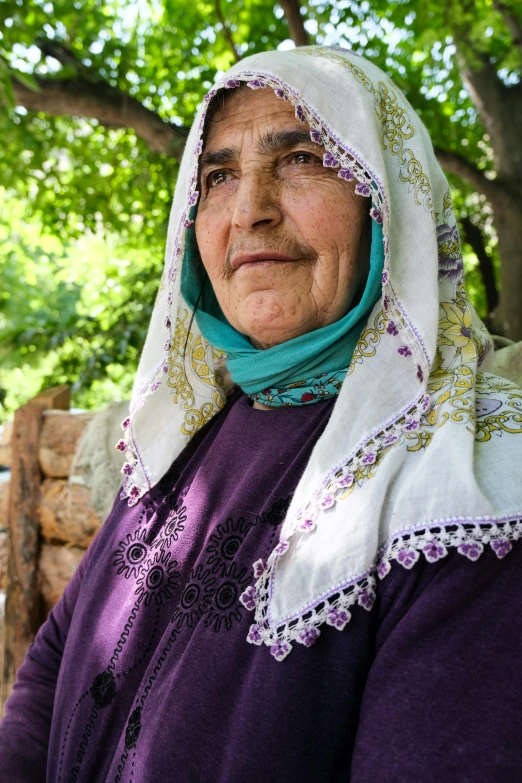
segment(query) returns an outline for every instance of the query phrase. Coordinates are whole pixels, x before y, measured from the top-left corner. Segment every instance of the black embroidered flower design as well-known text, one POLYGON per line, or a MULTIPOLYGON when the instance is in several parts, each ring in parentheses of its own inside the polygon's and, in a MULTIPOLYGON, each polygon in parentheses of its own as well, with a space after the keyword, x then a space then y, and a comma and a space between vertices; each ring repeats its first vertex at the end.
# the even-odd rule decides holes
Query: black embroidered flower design
POLYGON ((133 712, 130 717, 127 725, 125 739, 125 749, 128 750, 135 748, 141 731, 141 707, 137 707, 133 712))
POLYGON ((215 584, 216 580, 209 568, 204 570, 201 563, 192 570, 191 577, 182 595, 179 603, 170 621, 179 629, 185 624, 190 628, 195 624, 210 607, 215 589, 215 584))
POLYGON ((206 617, 205 626, 213 628, 216 633, 220 631, 223 624, 228 632, 235 622, 240 622, 242 615, 242 606, 238 599, 251 581, 251 573, 245 568, 240 570, 235 562, 221 567, 211 606, 206 617))
POLYGON ((236 520, 230 518, 224 523, 218 524, 215 532, 210 536, 208 545, 206 551, 209 555, 207 562, 211 567, 214 573, 224 564, 231 562, 235 557, 248 532, 253 525, 251 522, 245 522, 244 518, 240 518, 236 520))
POLYGON ((160 535, 156 540, 156 545, 160 545, 162 547, 170 547, 174 542, 178 540, 180 534, 184 529, 187 518, 186 510, 186 506, 182 504, 176 504, 173 509, 171 509, 160 535))
POLYGON ((154 600, 159 605, 163 600, 170 599, 173 591, 179 586, 179 582, 175 581, 179 578, 180 573, 175 570, 177 564, 177 560, 171 560, 171 552, 161 551, 155 553, 153 558, 149 559, 145 567, 141 572, 136 584, 137 588, 134 594, 138 595, 140 600, 144 600, 146 607, 154 600))
POLYGON ((285 518, 292 499, 292 495, 290 495, 285 498, 278 500, 274 503, 269 511, 264 512, 257 516, 256 521, 258 523, 268 524, 276 527, 282 523, 285 518))
POLYGON ((143 529, 138 529, 133 534, 128 533, 124 541, 121 541, 118 548, 114 554, 113 564, 117 569, 118 574, 123 573, 127 580, 132 576, 137 577, 143 566, 149 552, 149 548, 146 543, 146 538, 147 532, 143 529))
POLYGON ((108 706, 112 701, 116 693, 116 684, 114 676, 111 671, 104 670, 104 671, 97 675, 91 688, 91 692, 96 706, 100 708, 108 706))

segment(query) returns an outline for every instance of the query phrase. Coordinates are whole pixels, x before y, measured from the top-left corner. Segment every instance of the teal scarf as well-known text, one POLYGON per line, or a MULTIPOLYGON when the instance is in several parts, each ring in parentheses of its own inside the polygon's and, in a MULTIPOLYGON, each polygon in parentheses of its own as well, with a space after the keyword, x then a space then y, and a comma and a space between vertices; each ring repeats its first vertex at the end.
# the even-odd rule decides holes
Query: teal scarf
POLYGON ((381 294, 381 280, 384 263, 384 257, 382 225, 372 220, 370 268, 364 292, 357 305, 338 321, 265 350, 255 348, 247 337, 231 326, 221 310, 200 258, 193 225, 188 230, 181 280, 181 294, 193 311, 200 331, 212 345, 227 353, 227 366, 234 382, 255 399, 274 404, 285 405, 285 399, 278 402, 260 397, 261 392, 288 390, 291 385, 298 384, 298 397, 292 404, 299 404, 299 397, 306 397, 301 403, 319 401, 316 394, 313 399, 303 392, 303 381, 307 380, 307 385, 314 385, 325 376, 335 376, 341 382, 350 363, 355 346, 370 312, 381 294))

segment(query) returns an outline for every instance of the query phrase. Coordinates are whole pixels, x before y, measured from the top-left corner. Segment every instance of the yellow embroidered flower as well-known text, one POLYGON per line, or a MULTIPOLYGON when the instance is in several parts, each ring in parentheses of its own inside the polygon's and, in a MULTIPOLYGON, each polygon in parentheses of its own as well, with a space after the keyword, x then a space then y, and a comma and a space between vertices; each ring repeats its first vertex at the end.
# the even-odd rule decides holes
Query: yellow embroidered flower
POLYGON ((461 357, 463 362, 472 362, 476 357, 476 349, 472 339, 472 318, 469 309, 461 309, 451 302, 444 302, 440 304, 444 310, 446 317, 440 320, 439 325, 441 331, 439 339, 440 343, 454 346, 461 357))

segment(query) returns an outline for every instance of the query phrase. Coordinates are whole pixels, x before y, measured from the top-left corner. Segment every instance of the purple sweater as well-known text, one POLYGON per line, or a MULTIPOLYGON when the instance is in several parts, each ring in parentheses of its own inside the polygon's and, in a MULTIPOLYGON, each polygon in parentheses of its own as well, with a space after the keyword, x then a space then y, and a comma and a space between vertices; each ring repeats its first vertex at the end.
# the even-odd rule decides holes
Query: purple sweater
POLYGON ((521 544, 500 561, 490 549, 474 564, 454 551, 433 565, 421 560, 409 571, 396 564, 378 587, 377 601, 371 613, 356 607, 351 624, 342 632, 326 626, 313 648, 297 646, 282 663, 274 660, 267 647, 247 644, 246 636, 253 617, 237 599, 253 580, 252 563, 271 552, 292 493, 331 412, 331 403, 269 411, 253 410, 243 394, 235 394, 225 409, 196 436, 159 484, 132 509, 119 499, 60 600, 40 630, 20 670, 0 728, 0 783, 83 781, 87 783, 264 783, 381 782, 406 783, 513 783, 522 781, 522 635, 521 544))

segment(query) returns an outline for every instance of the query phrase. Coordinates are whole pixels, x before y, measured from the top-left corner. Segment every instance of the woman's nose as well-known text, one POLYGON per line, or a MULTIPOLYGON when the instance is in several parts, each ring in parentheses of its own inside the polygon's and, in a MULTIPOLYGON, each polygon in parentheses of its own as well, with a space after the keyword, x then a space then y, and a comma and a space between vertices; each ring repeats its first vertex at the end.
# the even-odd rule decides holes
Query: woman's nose
POLYGON ((279 184, 269 174, 262 172, 250 172, 242 175, 235 193, 235 199, 232 220, 233 225, 245 231, 250 231, 259 226, 276 226, 281 222, 283 215, 280 200, 281 196, 279 184))

